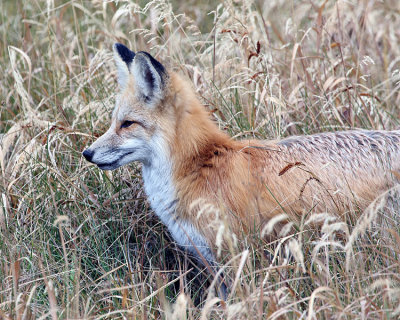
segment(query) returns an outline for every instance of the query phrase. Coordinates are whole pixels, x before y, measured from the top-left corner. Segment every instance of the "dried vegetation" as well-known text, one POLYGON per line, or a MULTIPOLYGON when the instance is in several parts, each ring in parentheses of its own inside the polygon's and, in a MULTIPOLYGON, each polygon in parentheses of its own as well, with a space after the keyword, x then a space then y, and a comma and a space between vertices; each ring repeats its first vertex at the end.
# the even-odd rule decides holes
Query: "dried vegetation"
POLYGON ((364 212, 350 212, 341 220, 326 212, 312 212, 304 218, 295 235, 289 235, 272 246, 256 236, 242 241, 227 260, 225 271, 233 289, 228 301, 222 303, 208 288, 207 272, 200 270, 175 246, 161 224, 151 213, 141 187, 140 172, 135 165, 108 172, 102 172, 82 159, 80 151, 107 128, 117 89, 111 47, 114 42, 123 42, 135 50, 146 50, 191 79, 198 94, 224 130, 238 138, 249 136, 272 139, 293 135, 353 128, 393 129, 399 126, 400 84, 400 2, 396 0, 307 1, 303 0, 227 1, 220 4, 210 1, 108 1, 0 1, 0 101, 0 256, 0 319, 109 319, 387 319, 400 317, 399 192, 396 188, 381 196, 364 212), (311 227, 316 220, 321 228, 311 227))

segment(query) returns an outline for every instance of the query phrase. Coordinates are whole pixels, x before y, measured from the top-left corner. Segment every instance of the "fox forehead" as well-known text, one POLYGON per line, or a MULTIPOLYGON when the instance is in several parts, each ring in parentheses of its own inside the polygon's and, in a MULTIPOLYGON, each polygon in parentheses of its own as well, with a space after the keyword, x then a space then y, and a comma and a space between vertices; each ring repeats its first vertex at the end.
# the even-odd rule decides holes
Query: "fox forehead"
POLYGON ((114 109, 112 113, 112 119, 119 121, 123 121, 126 117, 134 115, 137 116, 144 116, 149 114, 146 112, 146 108, 136 98, 133 93, 124 93, 117 95, 116 101, 114 109))

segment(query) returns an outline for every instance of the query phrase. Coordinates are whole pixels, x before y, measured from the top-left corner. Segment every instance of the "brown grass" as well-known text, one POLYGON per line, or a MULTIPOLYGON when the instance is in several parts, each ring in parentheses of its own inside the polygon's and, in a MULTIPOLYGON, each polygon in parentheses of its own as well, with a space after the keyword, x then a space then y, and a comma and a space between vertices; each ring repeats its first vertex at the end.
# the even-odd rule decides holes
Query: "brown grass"
POLYGON ((400 317, 399 188, 382 195, 356 220, 352 211, 341 221, 328 212, 305 217, 294 235, 287 235, 271 246, 256 236, 241 240, 224 267, 234 289, 228 300, 223 303, 208 290, 212 279, 178 249, 149 208, 141 187, 140 172, 135 164, 110 172, 102 172, 82 159, 80 152, 106 129, 115 98, 116 84, 111 45, 118 40, 137 50, 146 50, 190 78, 203 102, 213 113, 220 127, 236 137, 278 138, 290 135, 354 128, 394 129, 399 126, 400 82, 400 5, 398 0, 376 1, 283 1, 277 0, 248 2, 228 1, 219 4, 209 1, 110 2, 94 1, 0 1, 0 97, 1 101, 0 118, 0 319, 107 319, 112 318, 159 319, 387 319, 400 317), (322 228, 311 227, 317 220, 322 228))

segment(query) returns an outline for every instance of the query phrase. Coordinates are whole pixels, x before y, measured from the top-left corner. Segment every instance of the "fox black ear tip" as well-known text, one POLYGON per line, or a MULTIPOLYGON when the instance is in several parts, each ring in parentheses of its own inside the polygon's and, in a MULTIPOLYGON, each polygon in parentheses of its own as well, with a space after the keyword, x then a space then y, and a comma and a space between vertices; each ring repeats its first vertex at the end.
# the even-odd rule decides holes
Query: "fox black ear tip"
POLYGON ((135 53, 129 49, 129 48, 124 45, 120 43, 115 43, 113 46, 114 49, 122 59, 122 60, 126 62, 127 64, 131 62, 135 56, 135 53))
POLYGON ((121 43, 117 43, 119 42, 115 43, 114 42, 113 48, 118 51, 122 49, 128 49, 126 46, 121 43))

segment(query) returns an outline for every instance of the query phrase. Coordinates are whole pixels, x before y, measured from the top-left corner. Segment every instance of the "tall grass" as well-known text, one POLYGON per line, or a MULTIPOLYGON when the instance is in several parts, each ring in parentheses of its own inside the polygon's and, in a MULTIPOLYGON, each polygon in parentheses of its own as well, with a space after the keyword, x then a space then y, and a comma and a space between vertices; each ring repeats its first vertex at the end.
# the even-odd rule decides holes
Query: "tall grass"
POLYGON ((106 130, 117 90, 111 48, 113 42, 123 42, 134 50, 145 50, 190 79, 199 96, 223 129, 238 138, 250 137, 276 139, 290 135, 359 128, 393 129, 399 126, 400 83, 400 4, 397 0, 311 1, 226 1, 220 4, 209 1, 98 1, 15 1, 0 1, 0 118, 0 319, 102 319, 106 318, 159 319, 387 319, 400 317, 400 237, 398 209, 399 192, 396 188, 381 196, 364 212, 352 212, 340 219, 328 213, 308 214, 298 226, 299 232, 271 245, 256 235, 240 240, 238 246, 226 260, 225 272, 233 291, 226 302, 221 302, 209 289, 212 279, 178 248, 148 206, 141 185, 139 167, 135 164, 110 172, 103 172, 83 160, 80 151, 106 130), (321 227, 312 227, 317 219, 321 227))

